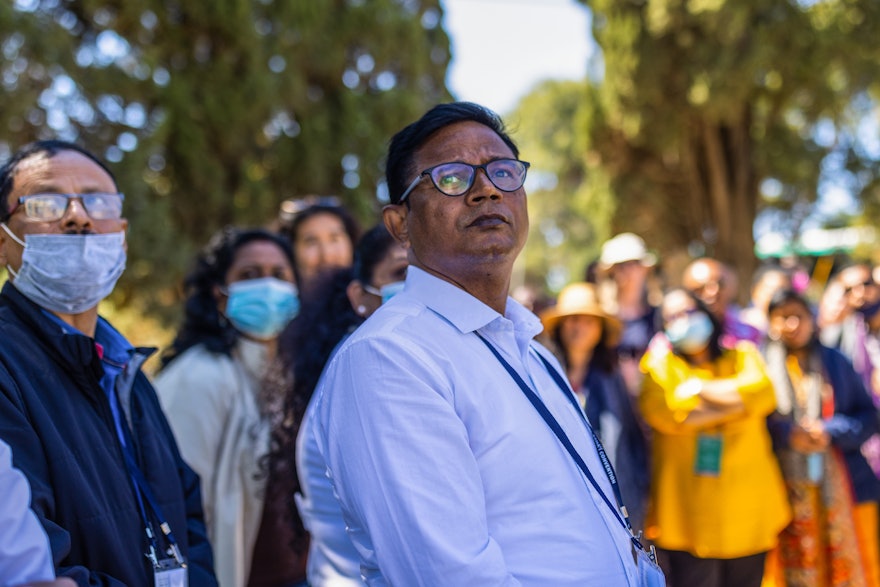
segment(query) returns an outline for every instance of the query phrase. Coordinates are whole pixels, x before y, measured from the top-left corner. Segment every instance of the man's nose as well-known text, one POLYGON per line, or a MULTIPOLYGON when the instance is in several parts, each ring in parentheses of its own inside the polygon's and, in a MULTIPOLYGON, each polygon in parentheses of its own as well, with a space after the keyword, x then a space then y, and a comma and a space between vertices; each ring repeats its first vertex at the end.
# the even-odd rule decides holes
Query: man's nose
POLYGON ((504 193, 489 180, 488 173, 485 169, 479 168, 475 170, 475 175, 473 183, 470 189, 467 193, 465 197, 473 201, 479 201, 485 197, 493 199, 501 199, 504 193))
POLYGON ((61 219, 61 226, 66 230, 79 230, 91 228, 91 219, 86 210, 80 198, 70 198, 64 214, 61 219))

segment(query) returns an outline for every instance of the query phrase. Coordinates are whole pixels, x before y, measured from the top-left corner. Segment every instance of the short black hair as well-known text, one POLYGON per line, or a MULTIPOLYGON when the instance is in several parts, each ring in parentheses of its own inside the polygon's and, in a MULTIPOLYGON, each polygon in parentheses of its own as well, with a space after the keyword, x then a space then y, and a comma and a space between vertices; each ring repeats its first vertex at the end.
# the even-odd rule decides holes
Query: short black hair
POLYGON ((13 154, 0 168, 0 219, 7 221, 10 214, 8 198, 12 191, 15 177, 22 162, 38 155, 46 155, 47 158, 51 158, 63 151, 73 151, 81 154, 91 160, 109 175, 115 186, 117 185, 115 176, 105 163, 99 159, 92 153, 83 147, 71 142, 59 140, 42 140, 27 144, 13 154))
POLYGON ((380 223, 374 226, 363 235, 357 245, 355 251, 353 269, 353 278, 363 283, 371 286, 377 265, 387 257, 390 250, 397 242, 388 231, 384 224, 380 223))
POLYGON ((418 120, 410 124, 394 135, 390 142, 386 162, 386 180, 391 204, 400 204, 400 199, 416 172, 412 167, 415 154, 433 134, 441 129, 456 123, 470 121, 479 123, 493 130, 511 150, 516 158, 520 155, 516 145, 507 133, 505 126, 499 115, 487 108, 471 102, 454 102, 436 105, 428 111, 418 120))

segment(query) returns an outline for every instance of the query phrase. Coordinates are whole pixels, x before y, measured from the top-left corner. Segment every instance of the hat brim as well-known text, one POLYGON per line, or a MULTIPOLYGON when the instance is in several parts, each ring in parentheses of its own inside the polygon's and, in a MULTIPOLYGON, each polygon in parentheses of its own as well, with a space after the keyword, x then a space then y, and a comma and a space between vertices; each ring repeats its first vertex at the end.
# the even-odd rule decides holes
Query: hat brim
POLYGON ((614 348, 619 344, 622 327, 622 323, 615 317, 600 311, 583 310, 579 311, 560 311, 555 306, 542 312, 540 317, 546 336, 550 337, 554 337, 559 324, 564 318, 581 315, 594 316, 603 320, 603 335, 602 339, 609 348, 614 348))
POLYGON ((657 257, 652 253, 648 252, 641 258, 632 258, 616 260, 609 263, 599 261, 599 266, 601 270, 606 272, 616 265, 631 261, 638 261, 645 267, 654 267, 657 263, 657 257))

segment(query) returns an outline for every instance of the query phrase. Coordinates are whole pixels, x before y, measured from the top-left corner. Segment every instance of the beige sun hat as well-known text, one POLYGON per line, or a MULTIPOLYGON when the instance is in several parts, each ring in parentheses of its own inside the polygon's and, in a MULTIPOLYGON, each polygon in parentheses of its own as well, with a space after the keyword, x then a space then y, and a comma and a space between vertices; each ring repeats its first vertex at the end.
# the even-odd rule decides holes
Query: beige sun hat
POLYGON ((603 337, 607 346, 614 348, 619 341, 622 326, 619 320, 605 312, 600 304, 595 286, 585 282, 577 282, 567 285, 559 294, 556 305, 542 312, 540 317, 547 336, 553 337, 557 327, 562 319, 569 316, 584 315, 600 317, 603 321, 603 337))
POLYGON ((615 265, 629 261, 638 261, 647 266, 652 266, 656 264, 656 256, 648 252, 644 240, 634 233, 626 232, 617 235, 605 242, 602 246, 599 261, 600 266, 604 271, 615 265))

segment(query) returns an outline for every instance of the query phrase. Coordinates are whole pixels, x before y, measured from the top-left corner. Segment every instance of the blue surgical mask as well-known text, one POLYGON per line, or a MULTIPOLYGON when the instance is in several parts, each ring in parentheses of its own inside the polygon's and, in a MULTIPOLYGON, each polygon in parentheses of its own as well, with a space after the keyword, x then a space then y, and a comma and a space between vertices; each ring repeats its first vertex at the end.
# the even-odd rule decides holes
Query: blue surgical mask
POLYGON ((24 296, 43 308, 61 314, 78 314, 93 308, 112 292, 126 265, 125 232, 102 234, 27 234, 23 242, 2 222, 0 227, 16 242, 23 247, 22 264, 17 272, 6 266, 13 278, 12 283, 24 296))
POLYGON ((706 312, 699 311, 676 319, 666 327, 665 333, 669 341, 677 351, 687 354, 692 354, 704 350, 710 341, 713 331, 713 324, 706 312))
POLYGON ((405 285, 405 281, 398 281, 387 284, 380 288, 380 294, 382 299, 382 303, 384 304, 397 294, 404 290, 405 285))
POLYGON ((228 286, 228 298, 225 315, 237 330, 256 339, 267 340, 274 339, 299 312, 300 304, 296 287, 291 283, 271 277, 234 282, 228 286))

